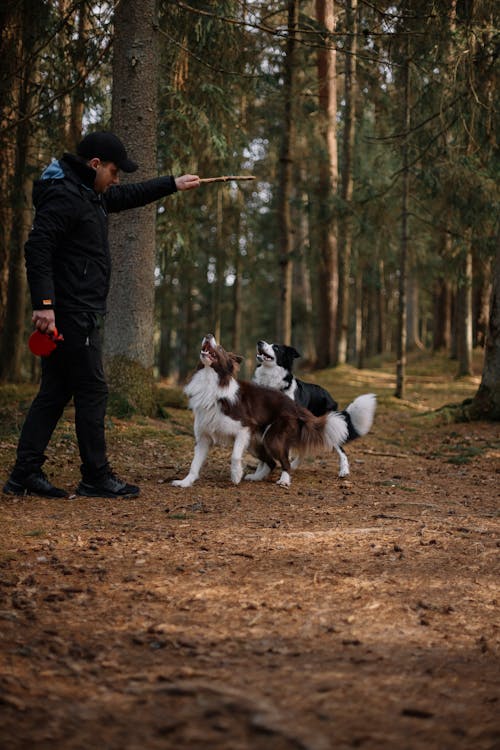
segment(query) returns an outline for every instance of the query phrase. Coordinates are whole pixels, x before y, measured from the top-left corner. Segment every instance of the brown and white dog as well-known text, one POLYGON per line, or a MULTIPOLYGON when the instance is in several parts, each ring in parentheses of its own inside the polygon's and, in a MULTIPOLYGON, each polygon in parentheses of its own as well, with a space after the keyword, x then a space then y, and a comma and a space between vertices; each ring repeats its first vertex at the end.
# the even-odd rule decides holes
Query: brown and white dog
MULTIPOLYGON (((249 480, 263 480, 278 464, 282 467, 278 484, 285 487, 290 485, 290 450, 301 456, 331 451, 349 438, 349 427, 344 415, 332 411, 318 418, 278 391, 245 381, 239 381, 236 377, 242 357, 225 351, 210 333, 202 340, 199 367, 184 390, 194 415, 195 451, 189 472, 184 479, 174 481, 173 486, 190 487, 197 479, 212 444, 234 442, 231 461, 231 480, 238 485, 243 477, 243 455, 247 449, 260 460, 258 471, 244 477, 249 480)), ((355 409, 351 417, 355 429, 363 430, 365 422, 362 409, 355 409)))
MULTIPOLYGON (((252 379, 256 384, 277 389, 316 416, 320 416, 332 411, 339 411, 338 405, 329 392, 319 385, 299 380, 293 373, 293 361, 301 356, 295 348, 287 345, 273 344, 260 340, 257 344, 257 367, 252 379)), ((340 413, 344 416, 348 424, 349 434, 347 443, 367 433, 371 427, 376 407, 376 400, 373 394, 364 394, 356 399, 340 413)), ((339 477, 343 478, 349 475, 350 471, 348 458, 343 447, 335 446, 340 460, 339 477)), ((296 469, 300 463, 300 459, 294 458, 291 468, 296 469)))

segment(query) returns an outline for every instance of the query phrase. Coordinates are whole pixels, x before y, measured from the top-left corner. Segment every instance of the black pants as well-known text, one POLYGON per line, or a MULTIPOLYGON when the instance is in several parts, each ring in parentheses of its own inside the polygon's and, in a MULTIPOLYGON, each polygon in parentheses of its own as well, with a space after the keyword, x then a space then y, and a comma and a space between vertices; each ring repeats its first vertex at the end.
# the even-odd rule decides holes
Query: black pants
POLYGON ((42 357, 42 373, 40 389, 30 408, 19 439, 16 464, 12 473, 13 480, 40 469, 46 459, 44 452, 66 405, 73 397, 75 410, 75 425, 81 460, 81 472, 84 480, 92 483, 104 476, 109 469, 106 453, 105 432, 105 420, 108 392, 104 374, 98 316, 89 313, 55 314, 58 331, 64 335, 64 342, 58 343, 57 349, 47 357, 42 357))

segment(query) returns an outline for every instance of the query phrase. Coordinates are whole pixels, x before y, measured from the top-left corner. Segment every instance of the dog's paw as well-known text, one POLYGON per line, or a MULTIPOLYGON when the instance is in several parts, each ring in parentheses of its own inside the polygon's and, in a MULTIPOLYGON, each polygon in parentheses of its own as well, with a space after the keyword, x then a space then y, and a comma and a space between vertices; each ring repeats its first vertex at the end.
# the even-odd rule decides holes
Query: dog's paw
POLYGON ((344 452, 340 452, 339 455, 340 460, 339 475, 338 473, 339 478, 343 478, 349 475, 350 471, 349 462, 347 457, 344 452))
POLYGON ((269 466, 263 462, 260 462, 255 471, 246 475, 245 475, 244 479, 250 481, 261 481, 266 478, 269 474, 271 470, 269 466))
POLYGON ((288 473, 288 472, 283 471, 281 475, 279 480, 277 482, 278 485, 282 487, 289 487, 291 483, 291 479, 289 474, 288 473))
POLYGON ((191 487, 195 480, 191 479, 189 476, 181 480, 175 480, 171 482, 172 486, 174 486, 184 488, 191 487))
POLYGON ((243 469, 241 461, 235 461, 231 467, 231 481, 236 485, 240 483, 243 477, 243 469))

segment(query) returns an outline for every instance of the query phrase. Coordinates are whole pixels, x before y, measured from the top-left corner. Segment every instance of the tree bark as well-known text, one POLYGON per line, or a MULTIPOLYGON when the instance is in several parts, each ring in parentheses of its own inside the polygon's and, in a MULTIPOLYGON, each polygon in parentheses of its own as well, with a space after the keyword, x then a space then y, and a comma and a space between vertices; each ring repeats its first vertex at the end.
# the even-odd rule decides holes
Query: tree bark
POLYGON ((224 277, 225 261, 223 230, 223 213, 224 195, 222 190, 218 190, 215 197, 216 203, 215 264, 215 277, 213 285, 213 292, 214 296, 213 307, 213 333, 217 341, 221 342, 221 329, 222 307, 223 294, 225 281, 224 277))
MULTIPOLYGON (((129 404, 132 409, 142 413, 152 413, 154 408, 153 381, 154 288, 156 204, 152 204, 112 219, 110 232, 113 273, 108 305, 109 312, 105 328, 105 359, 112 395, 129 404)), ((138 181, 156 176, 158 60, 158 32, 156 0, 144 0, 140 4, 132 0, 122 0, 116 5, 113 68, 112 118, 113 129, 126 145, 129 152, 139 163, 139 170, 122 180, 138 181)))
MULTIPOLYGON (((318 196, 319 215, 318 219, 319 241, 319 277, 318 281, 319 299, 319 326, 318 365, 323 368, 334 364, 335 354, 335 342, 338 302, 338 255, 336 218, 333 204, 338 185, 338 168, 336 123, 337 105, 336 51, 329 36, 324 48, 318 50, 317 68, 318 74, 321 138, 324 149, 324 158, 320 158, 318 196)), ((328 31, 333 32, 335 25, 334 0, 316 0, 316 12, 318 23, 328 31)))
POLYGON ((4 328, 8 291, 10 246, 11 240, 10 234, 13 220, 12 209, 12 192, 16 159, 16 130, 7 130, 12 120, 18 116, 19 108, 19 84, 16 74, 21 59, 22 41, 22 8, 17 0, 6 0, 0 7, 0 57, 2 68, 0 78, 0 129, 2 133, 0 144, 1 155, 0 166, 0 331, 4 328))
POLYGON ((472 336, 473 332, 472 319, 472 257, 471 232, 467 231, 466 244, 463 252, 461 277, 459 281, 457 304, 457 337, 458 371, 458 376, 467 376, 472 375, 472 336))
POLYGON ((236 353, 240 352, 242 340, 243 295, 242 294, 242 258, 240 244, 240 237, 243 229, 241 221, 241 217, 243 213, 243 195, 241 191, 238 191, 235 199, 235 207, 236 213, 235 217, 234 246, 234 282, 232 290, 233 308, 232 345, 232 350, 236 353))
POLYGON ((493 272, 492 289, 488 327, 486 337, 484 364, 481 383, 478 390, 471 403, 464 411, 469 419, 483 419, 500 420, 500 233, 497 239, 497 249, 493 272))
POLYGON ((357 90, 356 67, 358 15, 357 0, 347 0, 346 11, 347 38, 345 60, 345 108, 341 194, 344 206, 342 219, 339 226, 339 283, 338 306, 338 328, 336 360, 338 364, 346 363, 347 357, 349 312, 349 283, 352 248, 353 227, 352 214, 352 202, 354 182, 353 171, 353 158, 355 142, 355 135, 357 90))
POLYGON ((451 347, 451 331, 452 309, 452 298, 451 285, 447 279, 441 277, 434 283, 433 298, 433 343, 432 347, 434 352, 445 350, 450 353, 451 347))
POLYGON ((292 330, 292 290, 293 268, 293 231, 291 213, 292 189, 292 172, 295 147, 295 128, 293 111, 296 83, 296 37, 298 24, 299 4, 298 0, 288 0, 288 28, 284 69, 284 108, 283 131, 280 155, 279 200, 278 204, 280 249, 279 256, 281 284, 280 295, 280 308, 278 337, 280 341, 286 344, 291 344, 292 330))
POLYGON ((394 395, 398 398, 403 399, 405 394, 407 327, 407 276, 408 254, 408 223, 409 189, 408 141, 410 126, 409 43, 407 35, 405 59, 403 63, 403 84, 404 100, 403 129, 404 133, 401 151, 402 159, 401 227, 399 273, 398 326, 397 341, 396 390, 394 395))
MULTIPOLYGON (((28 120, 22 120, 14 131, 16 140, 14 174, 11 183, 11 219, 7 293, 0 348, 0 380, 8 380, 16 383, 22 379, 22 358, 25 351, 26 294, 27 285, 24 261, 24 247, 32 222, 32 208, 31 197, 33 181, 32 173, 28 168, 28 164, 33 161, 32 146, 32 123, 28 120)), ((22 25, 19 55, 17 59, 18 71, 18 92, 16 96, 20 112, 24 114, 33 108, 36 88, 37 62, 28 67, 26 60, 39 36, 43 21, 44 9, 36 0, 23 0, 21 7, 22 25)))
POLYGON ((419 330, 420 322, 419 300, 420 292, 417 276, 413 264, 411 264, 412 267, 408 274, 407 307, 407 350, 411 351, 424 349, 419 330))

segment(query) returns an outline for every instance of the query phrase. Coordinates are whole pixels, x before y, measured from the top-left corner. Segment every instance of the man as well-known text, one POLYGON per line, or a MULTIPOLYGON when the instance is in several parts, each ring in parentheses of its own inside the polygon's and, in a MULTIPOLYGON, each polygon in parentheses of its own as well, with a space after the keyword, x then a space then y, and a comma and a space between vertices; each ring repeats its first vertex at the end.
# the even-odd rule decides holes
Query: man
POLYGON ((107 234, 107 214, 142 206, 180 190, 188 190, 199 186, 200 182, 197 175, 167 176, 127 185, 119 186, 119 170, 130 173, 137 169, 137 164, 129 159, 123 143, 112 132, 95 132, 86 136, 77 147, 77 155, 65 154, 61 160, 52 162, 33 187, 33 200, 36 211, 33 226, 25 247, 26 266, 33 310, 32 320, 37 331, 50 334, 56 329, 63 338, 49 357, 42 357, 42 375, 39 393, 33 401, 20 435, 15 466, 3 490, 7 494, 64 497, 68 494, 52 484, 43 472, 44 452, 67 403, 74 397, 75 424, 81 460, 82 479, 76 490, 78 495, 104 497, 125 497, 138 495, 139 488, 120 479, 113 473, 107 459, 104 426, 108 391, 103 370, 99 329, 105 312, 110 279, 111 265, 107 234))

